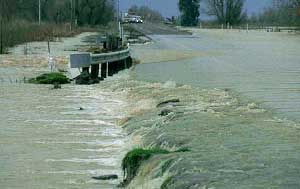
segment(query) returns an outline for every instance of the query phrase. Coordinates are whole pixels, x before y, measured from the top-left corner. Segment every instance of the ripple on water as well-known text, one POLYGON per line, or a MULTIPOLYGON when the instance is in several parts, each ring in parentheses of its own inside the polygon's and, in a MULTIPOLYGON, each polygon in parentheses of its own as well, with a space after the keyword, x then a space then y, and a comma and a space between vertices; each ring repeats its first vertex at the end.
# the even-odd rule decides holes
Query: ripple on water
POLYGON ((47 87, 41 86, 23 84, 13 85, 2 85, 0 82, 0 98, 1 103, 5 104, 6 110, 0 109, 1 148, 0 177, 1 188, 23 188, 27 189, 44 188, 112 188, 118 184, 119 180, 103 182, 91 180, 91 177, 103 174, 116 174, 121 175, 121 160, 126 151, 126 136, 122 128, 116 125, 118 121, 126 116, 122 110, 127 105, 124 101, 119 99, 112 92, 106 91, 99 85, 79 88, 78 86, 67 85, 61 90, 57 91, 51 90, 47 87), (79 108, 83 106, 84 110, 80 111, 79 108))
POLYGON ((63 162, 80 163, 88 163, 86 164, 93 163, 97 163, 99 165, 103 165, 110 166, 114 167, 117 166, 118 160, 117 158, 113 158, 110 156, 108 157, 103 158, 99 158, 93 159, 95 158, 85 159, 74 158, 68 159, 46 159, 45 162, 63 162))

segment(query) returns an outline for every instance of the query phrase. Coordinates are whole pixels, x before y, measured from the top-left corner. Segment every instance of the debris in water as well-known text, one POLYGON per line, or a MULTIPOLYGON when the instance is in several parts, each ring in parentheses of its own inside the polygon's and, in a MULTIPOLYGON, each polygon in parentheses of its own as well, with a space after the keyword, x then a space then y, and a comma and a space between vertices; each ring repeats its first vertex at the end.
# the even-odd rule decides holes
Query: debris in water
POLYGON ((75 78, 76 84, 81 85, 85 85, 98 84, 100 82, 101 78, 92 78, 91 74, 90 74, 86 72, 82 72, 79 76, 75 78))
POLYGON ((160 116, 166 116, 170 114, 171 112, 172 114, 172 111, 168 109, 165 109, 161 111, 159 115, 160 116))
POLYGON ((53 86, 52 90, 53 89, 61 89, 61 85, 59 83, 54 83, 53 86))
POLYGON ((161 107, 167 105, 171 103, 177 103, 181 101, 178 99, 169 99, 171 100, 164 101, 158 104, 157 107, 161 107))
POLYGON ((118 175, 112 174, 110 175, 105 175, 94 177, 92 177, 93 179, 98 180, 113 180, 118 179, 118 175))

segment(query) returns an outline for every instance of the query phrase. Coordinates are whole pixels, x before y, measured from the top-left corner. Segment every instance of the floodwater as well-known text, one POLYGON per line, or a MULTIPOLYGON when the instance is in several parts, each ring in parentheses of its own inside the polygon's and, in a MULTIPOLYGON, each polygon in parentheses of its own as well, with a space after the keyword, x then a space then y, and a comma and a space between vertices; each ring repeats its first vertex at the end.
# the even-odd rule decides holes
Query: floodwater
MULTIPOLYGON (((47 43, 30 43, 29 55, 22 55, 23 45, 12 49, 12 54, 0 56, 0 189, 12 188, 33 189, 71 188, 76 189, 84 188, 88 189, 105 188, 110 189, 116 187, 122 179, 121 166, 121 161, 126 152, 129 144, 127 135, 119 125, 118 121, 126 117, 126 95, 121 92, 116 93, 107 85, 112 81, 105 81, 101 85, 87 86, 78 86, 73 84, 65 85, 59 90, 52 90, 50 85, 39 85, 25 84, 23 80, 48 71, 47 64, 47 43), (119 180, 102 181, 92 180, 93 176, 107 175, 108 174, 118 174, 119 180)), ((88 45, 81 41, 90 34, 83 34, 73 38, 66 39, 62 42, 50 43, 53 48, 52 54, 59 68, 67 70, 68 64, 67 55, 75 50, 77 45, 88 45), (72 46, 74 50, 69 51, 72 46)))
MULTIPOLYGON (((22 56, 22 48, 16 48, 16 54, 1 57, 0 78, 0 188, 50 189, 55 188, 115 188, 122 178, 120 167, 123 156, 136 143, 143 147, 162 147, 171 151, 185 147, 192 150, 186 153, 174 153, 152 159, 144 170, 147 174, 138 176, 137 181, 133 181, 131 188, 157 188, 168 178, 173 179, 170 188, 186 188, 190 184, 204 188, 299 188, 299 154, 299 123, 278 118, 264 106, 278 110, 279 114, 297 120, 299 113, 299 40, 296 36, 258 32, 249 33, 196 30, 193 36, 152 36, 154 43, 144 46, 133 46, 133 54, 147 64, 141 64, 129 71, 124 71, 96 85, 88 86, 64 85, 61 90, 52 90, 51 86, 24 84, 21 79, 34 76, 47 71, 47 55, 39 51, 47 44, 34 44, 32 55, 22 56), (118 174, 121 179, 113 181, 96 181, 90 177, 104 174, 118 174), (157 109, 157 103, 178 97, 181 102, 157 109), (169 162, 170 158, 176 162, 161 175, 161 162, 169 162), (170 115, 162 117, 158 115, 164 107, 171 111, 170 115), (134 142, 128 138, 127 133, 134 133, 134 142), (126 123, 126 131, 121 128, 122 123, 126 123)), ((66 52, 54 52, 58 68, 67 69, 66 52)), ((57 44, 58 51, 67 51, 75 42, 71 40, 63 45, 57 44)))
POLYGON ((276 33, 270 33, 262 31, 250 31, 250 32, 234 30, 230 31, 214 30, 201 30, 193 29, 193 36, 164 35, 154 35, 150 37, 155 41, 151 45, 140 47, 133 47, 135 55, 140 58, 142 62, 150 64, 141 64, 136 68, 137 78, 149 81, 164 81, 171 80, 181 84, 187 84, 202 88, 208 88, 231 89, 246 97, 249 97, 258 102, 265 107, 279 113, 283 117, 295 120, 300 122, 300 38, 299 34, 276 33))
POLYGON ((37 188, 112 188, 117 185, 121 180, 105 182, 97 182, 90 177, 108 174, 117 174, 122 178, 120 167, 122 156, 126 152, 125 148, 127 139, 125 134, 117 124, 117 120, 124 116, 122 109, 126 104, 110 92, 104 90, 97 86, 79 86, 71 85, 65 86, 60 90, 51 90, 49 86, 39 86, 27 84, 12 84, 2 83, 0 86, 1 112, 0 117, 1 137, 0 146, 1 151, 0 158, 0 178, 1 188, 26 188, 30 189, 37 188), (81 106, 84 110, 79 110, 81 106))
POLYGON ((152 82, 167 83, 158 87, 140 87, 131 93, 143 94, 143 98, 151 102, 161 102, 168 99, 180 99, 180 103, 171 104, 161 108, 154 108, 149 112, 140 117, 134 119, 128 124, 128 128, 134 130, 141 127, 143 138, 143 146, 162 147, 171 150, 183 148, 190 148, 190 152, 160 156, 152 159, 142 171, 149 171, 145 180, 143 173, 132 183, 132 188, 139 186, 152 186, 157 183, 163 183, 170 188, 224 188, 229 189, 276 188, 299 189, 300 167, 300 138, 299 134, 300 106, 300 36, 295 34, 281 33, 269 33, 261 31, 243 31, 199 30, 195 29, 193 35, 152 35, 153 43, 145 46, 133 46, 133 54, 143 62, 135 68, 134 79, 152 82), (164 117, 158 116, 159 112, 167 110, 172 112, 164 117), (174 162, 164 174, 160 173, 170 161, 174 162))

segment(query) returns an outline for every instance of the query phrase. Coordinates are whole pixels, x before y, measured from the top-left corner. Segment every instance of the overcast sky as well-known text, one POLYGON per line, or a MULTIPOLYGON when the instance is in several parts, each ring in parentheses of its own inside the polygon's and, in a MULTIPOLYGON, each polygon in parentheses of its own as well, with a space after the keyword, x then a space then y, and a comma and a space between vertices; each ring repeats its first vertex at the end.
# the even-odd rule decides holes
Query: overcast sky
MULTIPOLYGON (((177 4, 178 0, 119 0, 121 9, 123 12, 127 10, 130 6, 135 5, 141 6, 142 5, 146 5, 160 12, 165 16, 169 17, 173 15, 178 15, 178 9, 177 4)), ((272 0, 246 0, 246 7, 245 7, 249 15, 250 14, 255 13, 260 11, 265 7, 270 6, 272 0)))

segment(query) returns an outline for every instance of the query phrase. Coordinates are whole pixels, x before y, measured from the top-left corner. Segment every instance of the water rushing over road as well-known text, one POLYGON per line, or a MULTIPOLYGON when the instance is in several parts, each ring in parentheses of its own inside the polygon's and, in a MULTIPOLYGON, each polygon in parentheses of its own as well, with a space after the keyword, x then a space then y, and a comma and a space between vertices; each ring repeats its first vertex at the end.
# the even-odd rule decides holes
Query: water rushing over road
MULTIPOLYGON (((51 90, 51 86, 24 84, 23 79, 34 77, 48 71, 47 58, 47 42, 35 42, 28 44, 28 55, 23 55, 24 44, 12 49, 12 55, 0 55, 0 188, 6 189, 11 188, 33 189, 72 188, 85 188, 89 189, 100 188, 114 189, 122 178, 120 167, 122 159, 127 150, 128 137, 117 123, 126 116, 126 99, 124 94, 113 92, 104 82, 100 85, 88 86, 64 85, 61 90, 51 90), (93 181, 92 176, 106 175, 107 174, 118 174, 121 179, 113 181, 93 181)), ((69 54, 81 48, 87 48, 88 44, 83 42, 88 37, 96 33, 84 33, 73 38, 67 38, 59 42, 51 42, 51 54, 55 60, 58 68, 62 70, 68 70, 68 62, 67 58, 69 54)))
MULTIPOLYGON (((299 45, 296 38, 281 39, 271 51, 266 48, 272 46, 277 36, 262 33, 249 36, 246 43, 242 41, 244 34, 232 33, 223 34, 216 32, 197 32, 192 36, 152 36, 156 42, 148 46, 134 47, 134 54, 146 62, 162 62, 158 64, 141 64, 132 71, 125 71, 94 86, 64 85, 62 90, 50 90, 51 86, 34 85, 13 82, 24 77, 30 77, 46 71, 45 58, 42 66, 40 60, 35 63, 30 62, 30 58, 25 62, 26 66, 20 66, 22 59, 16 58, 6 59, 0 68, 0 180, 1 188, 49 189, 56 188, 85 188, 89 189, 100 188, 114 188, 120 180, 103 182, 95 181, 90 177, 105 174, 116 173, 121 176, 120 165, 125 152, 133 147, 127 147, 126 131, 132 134, 134 142, 143 147, 159 147, 172 151, 185 148, 191 151, 158 155, 151 159, 141 168, 141 172, 132 183, 132 188, 139 186, 150 188, 158 188, 166 180, 169 188, 187 188, 191 187, 210 188, 299 188, 299 153, 299 123, 277 118, 273 113, 250 100, 240 97, 238 91, 259 101, 269 102, 272 108, 280 107, 280 111, 292 117, 298 116, 299 97, 298 88, 299 77, 298 72, 299 45), (178 98, 181 102, 157 107, 160 102, 178 98), (289 45, 290 51, 281 52, 284 44, 289 45), (165 110, 171 111, 168 115, 158 116, 165 110), (287 103, 287 111, 284 111, 284 98, 287 103), (160 81, 160 83, 151 83, 143 80, 160 81), (125 131, 119 127, 124 122, 125 131), (279 64, 287 60, 285 65, 279 64), (234 90, 223 90, 229 88, 234 90)), ((66 66, 63 59, 61 65, 66 66)))
POLYGON ((0 115, 0 146, 1 151, 0 156, 0 178, 1 188, 46 188, 111 188, 116 185, 120 181, 98 182, 91 179, 92 176, 107 174, 119 174, 121 177, 120 168, 120 162, 122 157, 126 151, 126 136, 120 127, 116 125, 117 121, 125 116, 122 109, 126 104, 112 92, 104 91, 99 85, 91 86, 78 86, 72 85, 64 86, 62 90, 49 90, 50 86, 39 86, 27 84, 12 84, 2 83, 0 86, 0 100, 1 104, 0 115), (79 110, 81 106, 84 110, 79 110))
POLYGON ((144 167, 143 172, 149 171, 145 178, 142 172, 132 183, 133 189, 137 186, 150 186, 156 183, 163 184, 165 188, 252 188, 299 188, 300 168, 299 130, 300 116, 300 40, 299 35, 279 33, 268 33, 260 31, 242 32, 237 31, 199 30, 195 29, 193 36, 181 35, 152 35, 153 43, 146 46, 133 47, 135 55, 145 63, 137 66, 135 77, 139 80, 144 80, 154 82, 164 82, 170 80, 180 84, 174 91, 161 89, 158 92, 151 88, 146 94, 151 98, 164 100, 177 98, 184 102, 164 107, 173 113, 162 118, 157 116, 159 112, 154 111, 132 120, 128 127, 134 130, 139 127, 143 135, 143 145, 155 147, 160 146, 171 149, 183 147, 190 148, 191 152, 162 156, 154 158, 144 167), (168 164, 169 170, 161 173, 168 164), (152 118, 156 115, 157 119, 152 118))
POLYGON ((120 181, 99 182, 91 179, 91 177, 105 174, 118 174, 121 178, 120 165, 121 159, 126 151, 126 136, 120 127, 116 125, 117 121, 125 116, 123 108, 127 104, 121 99, 111 92, 106 91, 97 85, 93 86, 78 86, 72 85, 64 86, 62 90, 49 90, 50 86, 44 86, 25 84, 16 84, 0 83, 0 100, 1 104, 0 113, 0 147, 1 151, 0 156, 0 178, 1 188, 26 188, 30 189, 51 188, 113 188, 120 181), (79 110, 81 106, 84 110, 79 110))
POLYGON ((183 35, 151 35, 154 41, 151 45, 140 47, 133 47, 135 55, 139 57, 143 62, 152 64, 143 64, 137 67, 137 78, 152 81, 161 81, 172 80, 178 83, 187 84, 202 88, 217 88, 222 89, 229 88, 262 103, 264 106, 275 110, 285 117, 300 121, 300 36, 296 34, 278 33, 269 33, 261 31, 240 32, 236 30, 229 31, 215 30, 199 30, 195 29, 193 36, 183 35), (158 62, 163 62, 165 63, 155 64, 158 62))

